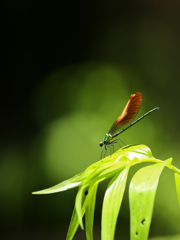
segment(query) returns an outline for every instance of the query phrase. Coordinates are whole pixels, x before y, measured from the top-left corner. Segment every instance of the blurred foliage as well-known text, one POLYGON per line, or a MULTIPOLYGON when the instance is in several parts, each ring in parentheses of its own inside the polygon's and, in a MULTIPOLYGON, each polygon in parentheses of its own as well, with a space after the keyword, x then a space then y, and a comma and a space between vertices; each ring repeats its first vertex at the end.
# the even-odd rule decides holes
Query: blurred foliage
POLYGON ((150 238, 150 240, 179 240, 180 239, 180 235, 175 235, 177 236, 172 236, 162 237, 150 238))
MULTIPOLYGON (((98 144, 103 140, 104 135, 121 112, 131 93, 138 91, 143 94, 143 102, 138 116, 159 105, 160 110, 122 134, 121 139, 127 144, 146 144, 151 148, 155 156, 161 159, 165 159, 172 155, 175 166, 180 167, 179 150, 180 113, 179 108, 179 55, 180 49, 179 42, 180 4, 175 1, 120 2, 112 3, 106 2, 102 3, 98 2, 85 3, 65 2, 49 3, 49 1, 23 1, 1 1, 1 13, 2 51, 1 55, 2 61, 0 76, 2 89, 0 166, 1 214, 1 224, 3 239, 15 239, 15 232, 18 239, 35 239, 42 235, 49 239, 64 239, 66 234, 74 202, 75 191, 54 196, 40 197, 31 196, 31 192, 50 186, 84 170, 90 164, 99 160, 101 150, 98 144)), ((165 172, 160 183, 156 199, 151 231, 152 236, 176 234, 180 234, 178 204, 174 188, 174 178, 165 172)), ((125 234, 129 218, 127 202, 123 202, 126 211, 119 220, 123 226, 121 233, 124 239, 129 239, 125 234)), ((97 199, 96 232, 99 240, 99 233, 100 219, 98 211, 101 207, 101 201, 97 199)), ((103 193, 103 184, 100 184, 99 199, 103 193)), ((76 239, 84 239, 84 235, 79 232, 76 239)))

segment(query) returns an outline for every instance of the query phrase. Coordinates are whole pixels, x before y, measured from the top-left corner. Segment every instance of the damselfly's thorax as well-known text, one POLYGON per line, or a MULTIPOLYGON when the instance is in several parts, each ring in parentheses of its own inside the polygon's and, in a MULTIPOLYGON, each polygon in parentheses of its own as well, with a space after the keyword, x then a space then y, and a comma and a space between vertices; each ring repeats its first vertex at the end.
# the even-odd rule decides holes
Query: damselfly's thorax
POLYGON ((103 145, 107 145, 111 143, 112 138, 113 138, 111 134, 107 133, 104 138, 105 139, 98 144, 102 147, 103 145))

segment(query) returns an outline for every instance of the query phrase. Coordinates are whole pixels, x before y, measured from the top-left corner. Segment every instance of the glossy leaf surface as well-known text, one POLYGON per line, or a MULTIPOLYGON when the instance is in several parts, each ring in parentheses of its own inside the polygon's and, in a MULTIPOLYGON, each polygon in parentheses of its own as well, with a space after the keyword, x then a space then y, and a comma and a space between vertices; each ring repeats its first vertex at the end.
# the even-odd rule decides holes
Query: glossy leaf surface
POLYGON ((151 165, 140 169, 133 177, 130 184, 129 194, 130 196, 130 204, 131 226, 131 240, 147 240, 148 238, 149 231, 152 215, 154 203, 155 195, 157 189, 158 183, 161 173, 163 169, 167 163, 165 160, 164 162, 151 165))
POLYGON ((107 240, 114 239, 115 230, 117 219, 122 201, 126 184, 127 177, 128 175, 129 167, 126 167, 122 172, 114 177, 109 184, 105 194, 103 205, 102 214, 102 230, 101 232, 102 240, 107 240))

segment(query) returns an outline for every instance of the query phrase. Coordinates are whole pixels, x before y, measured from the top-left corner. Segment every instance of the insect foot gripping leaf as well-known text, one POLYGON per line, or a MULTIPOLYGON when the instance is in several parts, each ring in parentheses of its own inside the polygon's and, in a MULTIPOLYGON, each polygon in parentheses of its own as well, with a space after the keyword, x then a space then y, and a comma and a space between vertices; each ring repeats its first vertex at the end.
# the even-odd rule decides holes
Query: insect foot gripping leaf
POLYGON ((91 165, 83 172, 50 188, 32 193, 35 194, 47 194, 64 191, 75 187, 79 187, 75 202, 75 205, 70 224, 67 235, 66 240, 72 240, 79 225, 84 230, 83 217, 85 215, 86 236, 87 240, 93 240, 93 223, 97 189, 100 182, 108 178, 112 178, 107 188, 103 202, 102 217, 102 232, 101 240, 114 240, 116 224, 123 197, 124 192, 126 185, 129 169, 134 165, 147 162, 153 163, 155 164, 140 169, 134 176, 131 181, 129 190, 131 222, 131 240, 146 240, 148 237, 154 202, 155 195, 160 175, 165 166, 172 170, 176 173, 176 184, 178 196, 180 200, 180 170, 171 165, 171 159, 164 161, 159 160, 153 157, 149 148, 144 145, 136 145, 132 146, 127 146, 118 150, 117 152, 91 165))

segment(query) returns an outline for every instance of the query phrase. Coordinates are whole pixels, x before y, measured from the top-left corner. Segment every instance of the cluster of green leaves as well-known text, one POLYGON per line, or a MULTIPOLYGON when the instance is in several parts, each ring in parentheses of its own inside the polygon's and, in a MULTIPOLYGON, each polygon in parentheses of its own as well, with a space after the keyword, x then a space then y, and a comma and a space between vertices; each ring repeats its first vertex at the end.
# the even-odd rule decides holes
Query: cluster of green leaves
POLYGON ((124 193, 129 170, 134 165, 147 162, 154 163, 138 170, 133 177, 130 183, 129 190, 130 216, 130 232, 131 240, 144 240, 148 239, 148 236, 151 222, 155 196, 159 180, 161 173, 165 166, 174 171, 175 173, 175 180, 179 204, 180 206, 180 170, 175 167, 171 164, 172 160, 171 158, 164 161, 154 158, 149 148, 144 145, 139 145, 135 146, 127 146, 120 149, 112 155, 105 158, 91 165, 83 172, 61 183, 50 188, 32 193, 35 194, 47 194, 59 192, 79 186, 79 189, 76 197, 74 210, 72 216, 66 240, 71 240, 73 237, 79 225, 84 230, 84 226, 82 220, 85 213, 86 235, 87 240, 93 240, 93 224, 97 187, 100 182, 108 178, 112 177, 105 193, 102 211, 102 217, 101 240, 113 240, 114 238, 116 224, 124 193))

